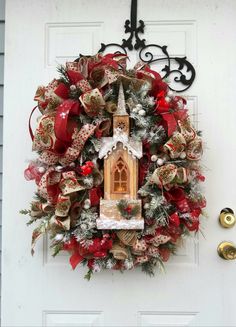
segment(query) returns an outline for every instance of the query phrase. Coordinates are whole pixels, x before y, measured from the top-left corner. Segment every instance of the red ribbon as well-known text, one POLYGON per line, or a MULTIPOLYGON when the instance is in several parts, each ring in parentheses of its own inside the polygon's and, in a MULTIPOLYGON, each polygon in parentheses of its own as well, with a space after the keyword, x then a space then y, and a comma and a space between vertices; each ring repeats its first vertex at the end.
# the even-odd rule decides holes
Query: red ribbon
POLYGON ((165 227, 160 227, 156 229, 156 235, 162 234, 163 235, 170 236, 171 238, 171 240, 170 241, 175 243, 181 235, 182 233, 182 231, 180 227, 174 226, 174 224, 170 224, 167 228, 165 227))
POLYGON ((84 79, 83 75, 80 72, 72 70, 67 70, 67 74, 71 83, 72 84, 76 85, 79 81, 84 79))
POLYGON ((156 96, 155 95, 162 91, 166 92, 168 88, 168 87, 167 83, 163 82, 162 78, 159 73, 155 72, 157 71, 151 70, 147 65, 144 70, 150 73, 154 76, 154 79, 152 81, 152 89, 150 95, 156 96))
POLYGON ((171 253, 170 249, 166 248, 168 247, 163 246, 159 246, 158 249, 158 251, 161 257, 163 262, 167 262, 169 259, 171 253))
POLYGON ((31 125, 31 119, 33 114, 37 107, 38 109, 38 106, 37 106, 35 106, 32 110, 30 116, 29 115, 28 125, 29 133, 33 142, 34 139, 34 136, 31 125))
POLYGON ((64 101, 63 102, 63 103, 58 106, 55 119, 55 124, 54 129, 56 138, 61 141, 64 142, 71 142, 71 137, 74 129, 77 125, 76 122, 70 121, 69 120, 69 116, 72 115, 79 115, 81 111, 78 101, 74 101, 74 100, 69 99, 64 101))
POLYGON ((201 209, 196 209, 191 212, 191 216, 190 220, 186 221, 186 220, 183 221, 184 225, 188 228, 189 231, 198 231, 200 222, 199 221, 199 217, 201 213, 201 209))
MULTIPOLYGON (((166 91, 161 91, 157 96, 157 102, 156 111, 160 114, 167 125, 168 136, 170 137, 176 130, 177 128, 177 121, 185 119, 187 114, 187 110, 185 109, 179 109, 181 110, 176 109, 177 102, 175 100, 172 102, 167 102, 165 98, 166 93, 164 92, 166 91)), ((178 100, 180 99, 178 96, 178 100)))
POLYGON ((179 216, 177 212, 176 212, 172 214, 171 214, 169 219, 171 224, 172 224, 177 227, 180 225, 180 221, 179 216))
POLYGON ((91 206, 95 206, 99 205, 100 199, 102 196, 102 191, 100 187, 96 187, 89 190, 89 197, 91 204, 91 206))
POLYGON ((107 251, 111 249, 112 247, 113 242, 109 235, 107 238, 104 234, 103 238, 99 238, 97 237, 92 240, 92 244, 85 248, 81 244, 77 242, 75 238, 72 238, 69 243, 64 244, 63 249, 67 251, 72 252, 72 254, 70 258, 70 263, 72 267, 72 269, 75 269, 78 264, 86 258, 86 259, 99 258, 103 258, 107 256, 107 251))
POLYGON ((190 210, 188 202, 185 194, 182 188, 174 188, 169 191, 164 193, 165 197, 166 198, 168 202, 170 202, 174 203, 180 212, 187 212, 190 210))
POLYGON ((60 83, 54 91, 54 93, 58 96, 63 99, 67 99, 69 96, 69 90, 68 85, 67 87, 64 83, 60 83))
POLYGON ((140 160, 139 167, 139 185, 141 186, 143 183, 147 173, 148 172, 151 161, 150 146, 150 144, 146 142, 143 142, 143 156, 140 160))

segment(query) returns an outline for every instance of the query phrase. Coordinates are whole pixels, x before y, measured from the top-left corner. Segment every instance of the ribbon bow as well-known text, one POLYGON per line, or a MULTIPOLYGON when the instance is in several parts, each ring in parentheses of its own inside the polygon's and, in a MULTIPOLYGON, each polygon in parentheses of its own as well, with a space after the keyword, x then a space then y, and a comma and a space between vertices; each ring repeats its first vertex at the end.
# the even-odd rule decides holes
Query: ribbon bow
POLYGON ((169 153, 171 158, 173 159, 178 158, 181 154, 181 153, 185 151, 185 157, 189 160, 198 160, 201 158, 202 154, 202 140, 197 136, 195 131, 194 130, 191 126, 189 119, 187 119, 183 121, 178 121, 180 132, 174 132, 174 133, 170 139, 164 144, 164 151, 169 153))
POLYGON ((96 126, 91 124, 86 124, 78 131, 75 130, 72 135, 72 141, 71 145, 67 148, 65 152, 61 154, 48 150, 43 151, 43 152, 40 156, 40 161, 44 163, 49 165, 53 165, 57 163, 58 162, 62 164, 64 166, 68 165, 74 161, 79 157, 80 153, 83 148, 85 143, 89 137, 93 134, 96 128, 96 126))
POLYGON ((160 245, 162 245, 168 242, 171 238, 171 237, 167 235, 161 234, 158 231, 155 236, 146 236, 145 239, 141 240, 137 240, 131 250, 133 254, 135 254, 137 257, 134 264, 141 264, 148 261, 150 257, 155 257, 161 254, 161 250, 160 245))
POLYGON ((69 88, 63 83, 56 79, 53 79, 46 87, 42 86, 39 86, 34 97, 34 100, 38 102, 38 106, 41 111, 43 111, 47 109, 49 105, 55 105, 55 102, 56 103, 60 104, 63 100, 68 98, 69 92, 69 88))
MULTIPOLYGON (((168 102, 167 102, 165 97, 166 93, 165 91, 161 91, 157 96, 157 101, 156 112, 160 114, 167 125, 168 136, 170 137, 176 130, 177 128, 177 124, 178 120, 182 120, 186 118, 187 116, 187 110, 185 109, 179 109, 177 105, 176 106, 176 101, 168 102)), ((177 97, 179 101, 180 99, 185 103, 186 103, 184 99, 177 97)))

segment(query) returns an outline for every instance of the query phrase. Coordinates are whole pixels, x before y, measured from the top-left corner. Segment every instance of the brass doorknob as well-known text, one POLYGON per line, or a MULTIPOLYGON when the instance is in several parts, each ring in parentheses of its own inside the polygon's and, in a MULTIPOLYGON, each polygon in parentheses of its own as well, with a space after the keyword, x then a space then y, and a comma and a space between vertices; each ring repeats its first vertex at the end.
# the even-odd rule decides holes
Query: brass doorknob
POLYGON ((218 253, 218 254, 222 259, 227 260, 232 260, 236 259, 236 245, 231 242, 227 242, 225 241, 220 243, 217 249, 218 253))
POLYGON ((225 228, 231 228, 235 225, 236 221, 236 217, 233 210, 229 208, 226 208, 222 209, 219 217, 219 221, 221 226, 225 228))

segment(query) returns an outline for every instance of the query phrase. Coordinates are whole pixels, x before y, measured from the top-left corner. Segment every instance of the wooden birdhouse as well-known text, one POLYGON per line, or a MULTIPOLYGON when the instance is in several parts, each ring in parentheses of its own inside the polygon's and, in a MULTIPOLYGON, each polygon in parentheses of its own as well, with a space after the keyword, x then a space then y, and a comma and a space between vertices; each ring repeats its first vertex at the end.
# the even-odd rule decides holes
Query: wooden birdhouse
POLYGON ((106 137, 102 138, 102 145, 99 152, 99 157, 100 159, 104 158, 104 199, 100 199, 100 216, 97 220, 97 229, 143 229, 144 221, 141 215, 141 200, 137 199, 138 185, 138 161, 142 156, 142 143, 134 140, 133 138, 129 136, 130 128, 130 122, 126 107, 123 88, 122 84, 120 84, 117 110, 113 115, 113 137, 106 137), (121 203, 123 204, 124 208, 123 213, 119 208, 121 203), (130 211, 131 215, 126 214, 125 210, 130 211), (132 212, 136 212, 136 214, 132 216, 132 212), (127 209, 125 206, 127 203, 127 209))

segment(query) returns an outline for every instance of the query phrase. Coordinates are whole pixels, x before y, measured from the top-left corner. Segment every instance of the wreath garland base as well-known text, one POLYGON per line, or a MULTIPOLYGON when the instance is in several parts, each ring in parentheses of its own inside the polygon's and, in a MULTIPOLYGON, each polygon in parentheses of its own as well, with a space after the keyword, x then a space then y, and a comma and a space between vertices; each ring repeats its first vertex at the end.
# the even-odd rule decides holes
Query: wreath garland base
POLYGON ((36 223, 32 238, 32 254, 36 241, 44 234, 50 234, 53 257, 61 251, 68 251, 70 255, 70 264, 74 270, 80 263, 88 266, 87 280, 95 272, 105 269, 128 270, 139 266, 150 275, 154 274, 155 266, 163 265, 175 251, 179 240, 186 234, 199 231, 200 217, 206 202, 200 190, 200 182, 204 180, 199 162, 202 154, 202 141, 199 132, 195 130, 189 118, 186 100, 170 91, 166 82, 146 64, 140 62, 131 71, 126 68, 127 56, 119 54, 98 55, 82 57, 78 62, 69 62, 58 68, 60 76, 46 86, 41 86, 37 89, 34 99, 41 114, 34 134, 32 134, 33 150, 38 152, 38 158, 30 163, 25 172, 26 179, 35 181, 37 190, 29 209, 20 212, 30 216, 29 224, 36 223), (140 153, 135 144, 141 144, 142 156, 138 158, 138 170, 136 180, 138 187, 137 198, 141 206, 121 192, 128 189, 127 167, 118 168, 114 183, 118 196, 114 210, 126 223, 117 229, 109 227, 100 216, 102 198, 112 195, 104 193, 105 159, 114 152, 114 146, 109 149, 106 142, 104 148, 104 138, 111 138, 115 135, 124 148, 130 150, 131 155, 140 153), (116 125, 115 115, 122 115, 122 110, 126 111, 125 120, 116 125), (141 220, 137 230, 130 227, 138 221, 139 216, 141 220), (127 121, 130 129, 125 131, 127 121), (98 155, 104 152, 106 156, 98 155))

